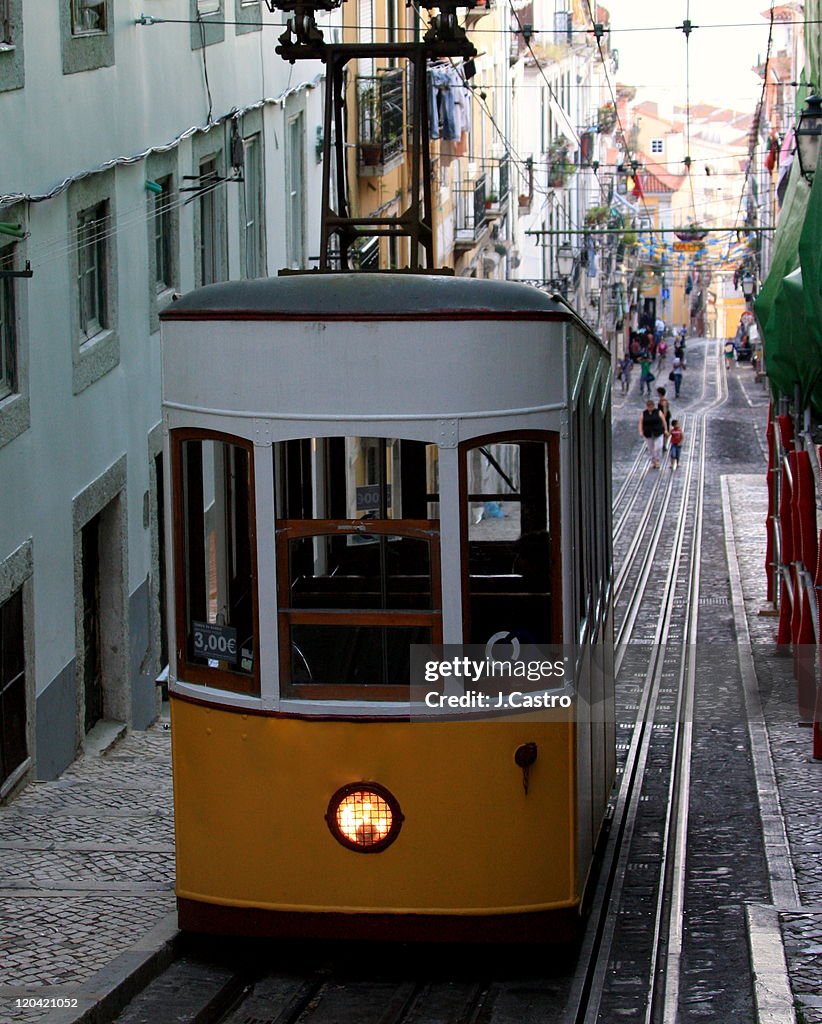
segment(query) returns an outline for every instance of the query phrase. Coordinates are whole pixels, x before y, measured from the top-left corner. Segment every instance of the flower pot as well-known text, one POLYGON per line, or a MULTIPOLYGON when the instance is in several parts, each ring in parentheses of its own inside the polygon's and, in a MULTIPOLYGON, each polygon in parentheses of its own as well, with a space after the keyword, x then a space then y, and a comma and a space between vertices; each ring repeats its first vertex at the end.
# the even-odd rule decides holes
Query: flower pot
POLYGON ((375 166, 383 163, 383 149, 381 143, 360 143, 360 154, 363 165, 368 166, 375 166))

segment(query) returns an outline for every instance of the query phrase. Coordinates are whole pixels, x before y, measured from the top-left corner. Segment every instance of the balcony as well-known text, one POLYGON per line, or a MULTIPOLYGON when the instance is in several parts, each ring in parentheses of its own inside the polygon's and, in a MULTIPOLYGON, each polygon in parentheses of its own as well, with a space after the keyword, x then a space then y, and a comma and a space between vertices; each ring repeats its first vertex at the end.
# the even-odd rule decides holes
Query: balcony
POLYGON ((404 97, 405 87, 404 72, 401 67, 381 71, 372 76, 357 76, 356 83, 358 114, 358 140, 359 174, 363 176, 384 174, 388 170, 402 163, 404 156, 404 97))
POLYGON ((486 198, 486 176, 482 175, 474 181, 466 180, 460 183, 453 191, 453 197, 455 212, 455 248, 463 250, 473 248, 478 242, 487 223, 486 198))
POLYGON ((507 156, 482 162, 483 173, 486 179, 486 196, 485 205, 488 216, 493 217, 501 216, 506 211, 510 187, 510 168, 509 157, 507 156))

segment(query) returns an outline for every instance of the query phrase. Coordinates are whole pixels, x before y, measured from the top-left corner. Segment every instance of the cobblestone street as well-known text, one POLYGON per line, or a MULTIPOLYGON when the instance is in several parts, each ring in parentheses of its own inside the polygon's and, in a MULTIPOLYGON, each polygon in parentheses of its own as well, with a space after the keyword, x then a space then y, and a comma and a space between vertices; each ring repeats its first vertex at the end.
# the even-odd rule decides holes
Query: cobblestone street
POLYGON ((32 783, 0 815, 0 1020, 14 1022, 41 1018, 46 1008, 17 1006, 17 999, 72 996, 85 989, 101 971, 174 911, 173 807, 170 765, 170 731, 161 722, 146 732, 131 732, 106 754, 81 757, 55 782, 32 783))

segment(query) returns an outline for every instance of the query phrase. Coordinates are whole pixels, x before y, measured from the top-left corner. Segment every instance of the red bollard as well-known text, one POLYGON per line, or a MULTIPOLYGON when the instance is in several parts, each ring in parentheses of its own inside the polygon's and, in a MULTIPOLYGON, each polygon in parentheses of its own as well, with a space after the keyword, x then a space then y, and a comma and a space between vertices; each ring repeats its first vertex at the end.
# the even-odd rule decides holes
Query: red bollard
POLYGON ((798 633, 794 643, 794 674, 797 684, 797 696, 799 717, 803 721, 812 721, 817 690, 815 670, 816 648, 809 592, 802 584, 798 572, 794 574, 795 586, 800 589, 796 593, 795 603, 800 609, 800 620, 798 633))
POLYGON ((780 597, 779 616, 776 642, 778 646, 786 647, 790 646, 791 640, 791 630, 792 604, 790 598, 790 592, 786 582, 784 576, 780 576, 780 597))
POLYGON ((798 555, 808 573, 815 573, 818 555, 816 525, 815 484, 809 453, 805 450, 796 452, 794 475, 794 488, 796 496, 796 526, 798 530, 798 555))
POLYGON ((769 604, 775 604, 777 597, 774 586, 773 557, 773 534, 775 518, 777 514, 775 489, 776 479, 775 468, 776 464, 775 449, 775 433, 772 412, 772 406, 769 406, 768 422, 766 432, 768 451, 768 466, 766 478, 766 482, 768 497, 768 507, 765 526, 766 532, 766 547, 765 558, 766 580, 766 599, 769 604))

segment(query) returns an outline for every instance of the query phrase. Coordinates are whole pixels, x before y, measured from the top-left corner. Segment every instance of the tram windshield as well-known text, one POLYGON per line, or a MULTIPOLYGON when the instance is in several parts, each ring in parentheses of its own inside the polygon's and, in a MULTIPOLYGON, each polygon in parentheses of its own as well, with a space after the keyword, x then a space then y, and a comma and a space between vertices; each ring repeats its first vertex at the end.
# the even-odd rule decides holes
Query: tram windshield
POLYGON ((404 699, 408 692, 411 644, 441 642, 441 615, 439 560, 439 510, 437 446, 418 441, 367 437, 331 437, 283 441, 274 446, 277 521, 278 593, 281 686, 284 695, 330 699, 404 699))

